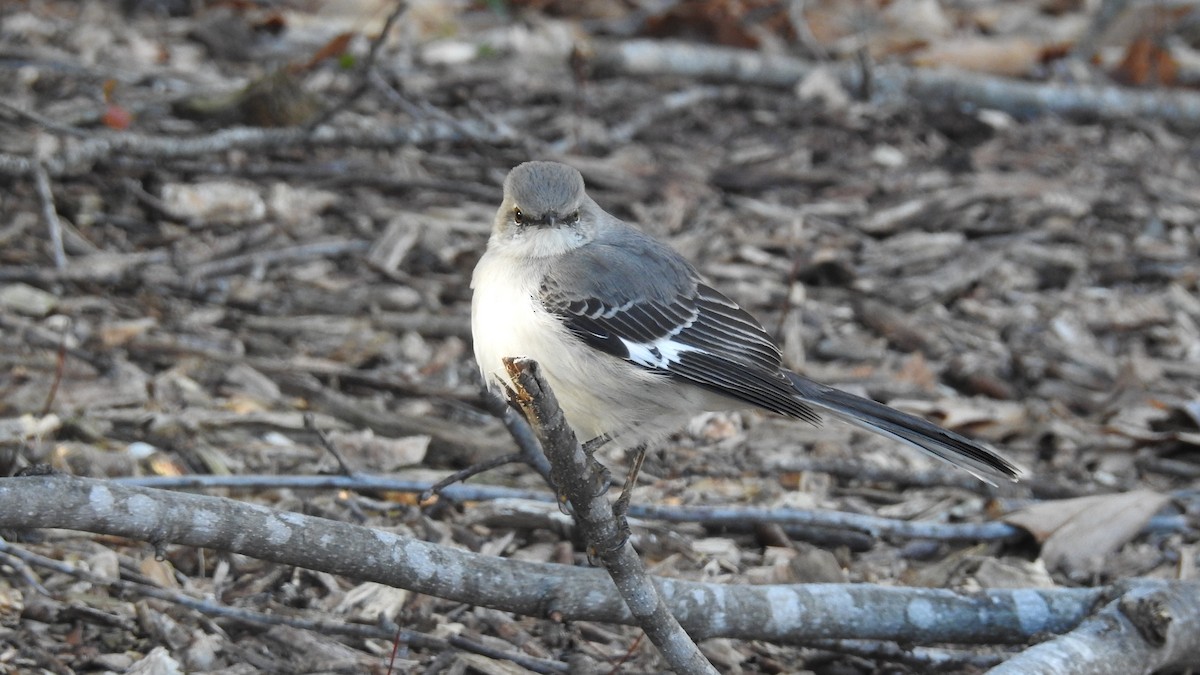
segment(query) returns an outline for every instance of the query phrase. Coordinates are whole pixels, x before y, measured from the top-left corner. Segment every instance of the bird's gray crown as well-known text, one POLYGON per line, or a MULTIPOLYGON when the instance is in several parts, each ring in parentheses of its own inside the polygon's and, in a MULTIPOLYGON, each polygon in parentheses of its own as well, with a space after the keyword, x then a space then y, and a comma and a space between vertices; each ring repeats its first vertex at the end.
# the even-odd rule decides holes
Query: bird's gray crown
POLYGON ((540 218, 549 214, 564 216, 579 208, 586 195, 582 175, 574 168, 560 163, 543 161, 533 161, 520 164, 510 171, 504 183, 505 195, 512 204, 533 218, 540 218))

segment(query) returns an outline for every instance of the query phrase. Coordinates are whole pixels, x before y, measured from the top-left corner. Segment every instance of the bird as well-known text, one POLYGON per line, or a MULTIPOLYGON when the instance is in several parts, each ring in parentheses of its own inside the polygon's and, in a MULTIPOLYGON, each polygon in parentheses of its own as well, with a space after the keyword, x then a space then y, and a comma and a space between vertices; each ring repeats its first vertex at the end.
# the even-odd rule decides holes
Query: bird
POLYGON ((567 164, 530 160, 511 169, 504 182, 502 198, 485 251, 473 272, 471 317, 474 354, 485 382, 492 386, 509 382, 503 359, 522 356, 538 362, 570 426, 590 449, 611 441, 637 452, 621 498, 625 503, 648 444, 658 442, 699 413, 755 408, 818 425, 821 411, 944 460, 995 486, 995 480, 1016 480, 1020 472, 1015 465, 983 445, 922 418, 812 380, 785 368, 780 350, 759 321, 708 282, 693 265, 671 247, 605 211, 587 193, 581 173, 567 164))

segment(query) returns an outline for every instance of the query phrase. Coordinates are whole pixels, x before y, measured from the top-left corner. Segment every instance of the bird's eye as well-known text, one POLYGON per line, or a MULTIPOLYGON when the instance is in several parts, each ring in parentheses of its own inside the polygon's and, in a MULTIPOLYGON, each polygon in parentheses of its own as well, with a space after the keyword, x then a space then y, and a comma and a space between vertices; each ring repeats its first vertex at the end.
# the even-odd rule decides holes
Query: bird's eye
POLYGON ((575 210, 571 215, 571 221, 574 223, 578 223, 580 220, 580 214, 579 210, 575 210))
POLYGON ((513 218, 515 223, 519 224, 523 223, 523 215, 522 211, 518 208, 514 207, 513 212, 513 218))

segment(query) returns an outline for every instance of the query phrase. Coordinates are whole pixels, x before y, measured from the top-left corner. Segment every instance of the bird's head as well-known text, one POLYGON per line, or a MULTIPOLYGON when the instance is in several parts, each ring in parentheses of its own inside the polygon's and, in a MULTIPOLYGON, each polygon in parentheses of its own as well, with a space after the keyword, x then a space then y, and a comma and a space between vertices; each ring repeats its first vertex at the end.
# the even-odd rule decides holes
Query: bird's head
POLYGON ((504 197, 496 218, 493 236, 510 241, 523 240, 530 245, 557 248, 556 243, 568 248, 587 240, 589 215, 594 204, 587 196, 582 176, 575 168, 560 163, 543 161, 534 161, 521 164, 511 170, 504 183, 504 197))

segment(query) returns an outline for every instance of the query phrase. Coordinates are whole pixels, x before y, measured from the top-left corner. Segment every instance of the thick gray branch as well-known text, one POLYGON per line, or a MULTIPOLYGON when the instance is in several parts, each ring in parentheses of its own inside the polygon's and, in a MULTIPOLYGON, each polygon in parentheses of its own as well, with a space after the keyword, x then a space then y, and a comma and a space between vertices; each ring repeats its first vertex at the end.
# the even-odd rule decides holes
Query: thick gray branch
POLYGON ((1192 668, 1200 661, 1200 585, 1194 582, 1165 585, 1136 580, 1124 586, 1125 592, 1069 633, 1036 645, 988 672, 992 675, 1133 675, 1192 668))
MULTIPOLYGON (((603 570, 489 557, 336 521, 290 513, 216 497, 118 486, 108 482, 61 476, 0 479, 0 528, 61 528, 128 537, 165 545, 172 543, 216 549, 398 587, 438 597, 539 617, 631 624, 632 616, 603 570)), ((1024 644, 1034 635, 1066 633, 1086 618, 1103 591, 1096 589, 991 590, 967 595, 939 589, 899 588, 868 584, 726 585, 654 579, 674 615, 694 639, 722 637, 802 644, 823 638, 895 640, 916 644, 941 643, 1024 644)))

